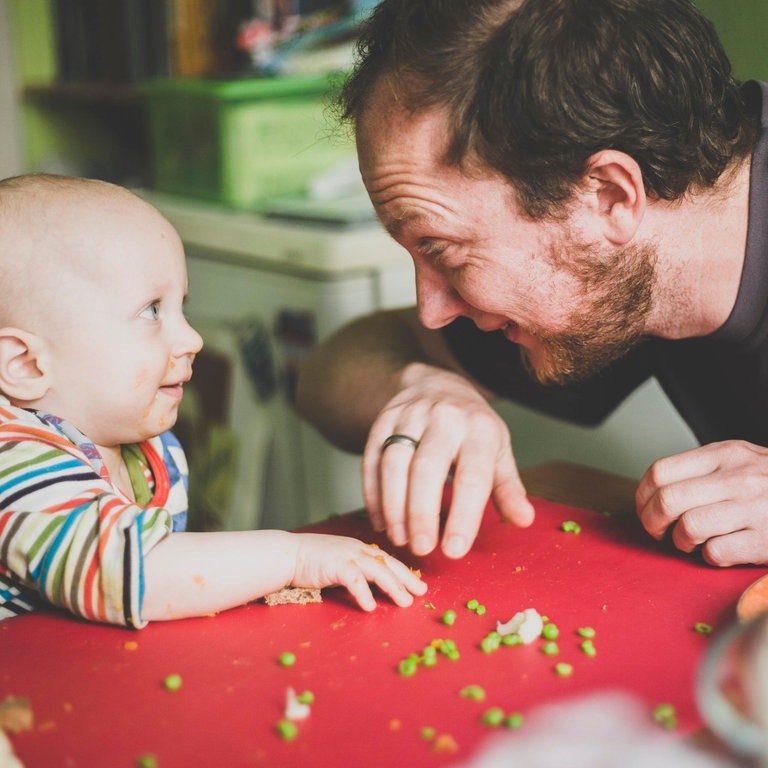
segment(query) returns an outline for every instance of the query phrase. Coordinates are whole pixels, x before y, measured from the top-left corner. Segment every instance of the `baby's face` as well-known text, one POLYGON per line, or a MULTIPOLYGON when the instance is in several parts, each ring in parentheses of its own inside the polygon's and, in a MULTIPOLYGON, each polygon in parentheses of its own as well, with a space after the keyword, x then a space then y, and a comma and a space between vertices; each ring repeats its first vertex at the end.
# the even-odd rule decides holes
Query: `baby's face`
POLYGON ((51 381, 48 393, 35 407, 68 420, 99 446, 112 446, 146 439, 174 426, 184 386, 191 376, 193 358, 203 345, 200 336, 187 322, 182 309, 188 286, 183 248, 177 233, 156 211, 132 196, 120 195, 114 199, 98 201, 83 215, 72 217, 63 234, 62 267, 56 283, 52 283, 50 305, 55 310, 46 326, 46 354, 44 361, 51 381))

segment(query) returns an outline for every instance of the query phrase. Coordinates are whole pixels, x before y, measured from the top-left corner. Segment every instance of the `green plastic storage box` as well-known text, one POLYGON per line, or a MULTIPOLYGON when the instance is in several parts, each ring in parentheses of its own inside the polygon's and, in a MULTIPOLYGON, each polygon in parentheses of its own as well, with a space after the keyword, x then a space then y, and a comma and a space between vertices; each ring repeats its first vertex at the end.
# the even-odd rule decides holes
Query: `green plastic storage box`
POLYGON ((278 198, 304 195, 312 177, 350 156, 354 151, 353 144, 326 113, 332 80, 326 75, 230 80, 187 78, 158 79, 147 84, 153 152, 155 189, 163 192, 211 200, 239 209, 258 209, 264 202, 278 198))

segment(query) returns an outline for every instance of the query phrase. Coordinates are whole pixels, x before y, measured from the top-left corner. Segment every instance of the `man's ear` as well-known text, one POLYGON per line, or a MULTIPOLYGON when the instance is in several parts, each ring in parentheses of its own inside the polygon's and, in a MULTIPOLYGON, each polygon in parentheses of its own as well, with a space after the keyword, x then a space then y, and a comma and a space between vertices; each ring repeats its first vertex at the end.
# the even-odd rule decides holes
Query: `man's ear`
POLYGON ((603 236, 615 245, 623 245, 630 241, 637 231, 643 218, 647 204, 641 169, 637 162, 627 154, 616 150, 603 150, 592 155, 588 160, 585 181, 587 188, 594 198, 603 236))
POLYGON ((41 342, 37 335, 14 328, 0 328, 0 389, 10 400, 22 402, 33 402, 42 397, 49 388, 48 378, 40 359, 41 342))

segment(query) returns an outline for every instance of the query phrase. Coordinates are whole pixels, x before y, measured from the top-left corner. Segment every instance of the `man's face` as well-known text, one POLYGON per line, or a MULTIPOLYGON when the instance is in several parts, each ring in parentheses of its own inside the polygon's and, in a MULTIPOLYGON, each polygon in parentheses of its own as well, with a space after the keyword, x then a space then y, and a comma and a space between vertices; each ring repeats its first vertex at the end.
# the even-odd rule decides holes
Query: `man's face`
POLYGON ((502 331, 509 340, 520 345, 531 372, 543 383, 562 382, 587 377, 622 355, 642 337, 651 307, 655 258, 653 250, 631 245, 621 250, 606 243, 589 244, 572 225, 574 220, 534 221, 524 215, 515 202, 508 181, 485 170, 448 167, 441 161, 446 145, 447 130, 440 110, 410 115, 398 108, 382 91, 358 126, 358 149, 363 180, 380 219, 395 240, 409 250, 415 265, 418 304, 421 322, 428 328, 441 328, 461 316, 470 318, 482 331, 502 331))

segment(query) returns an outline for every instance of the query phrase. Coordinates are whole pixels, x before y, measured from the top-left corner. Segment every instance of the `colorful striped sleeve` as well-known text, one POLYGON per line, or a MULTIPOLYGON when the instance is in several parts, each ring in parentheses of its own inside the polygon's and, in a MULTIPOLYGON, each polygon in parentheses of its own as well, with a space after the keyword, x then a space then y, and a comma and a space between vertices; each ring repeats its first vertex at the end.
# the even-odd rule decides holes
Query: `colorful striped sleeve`
POLYGON ((108 481, 100 478, 77 448, 54 433, 35 429, 17 423, 0 426, 0 604, 25 591, 90 620, 140 627, 144 625, 140 612, 143 589, 143 555, 171 532, 171 514, 163 507, 140 508, 116 493, 108 481))

